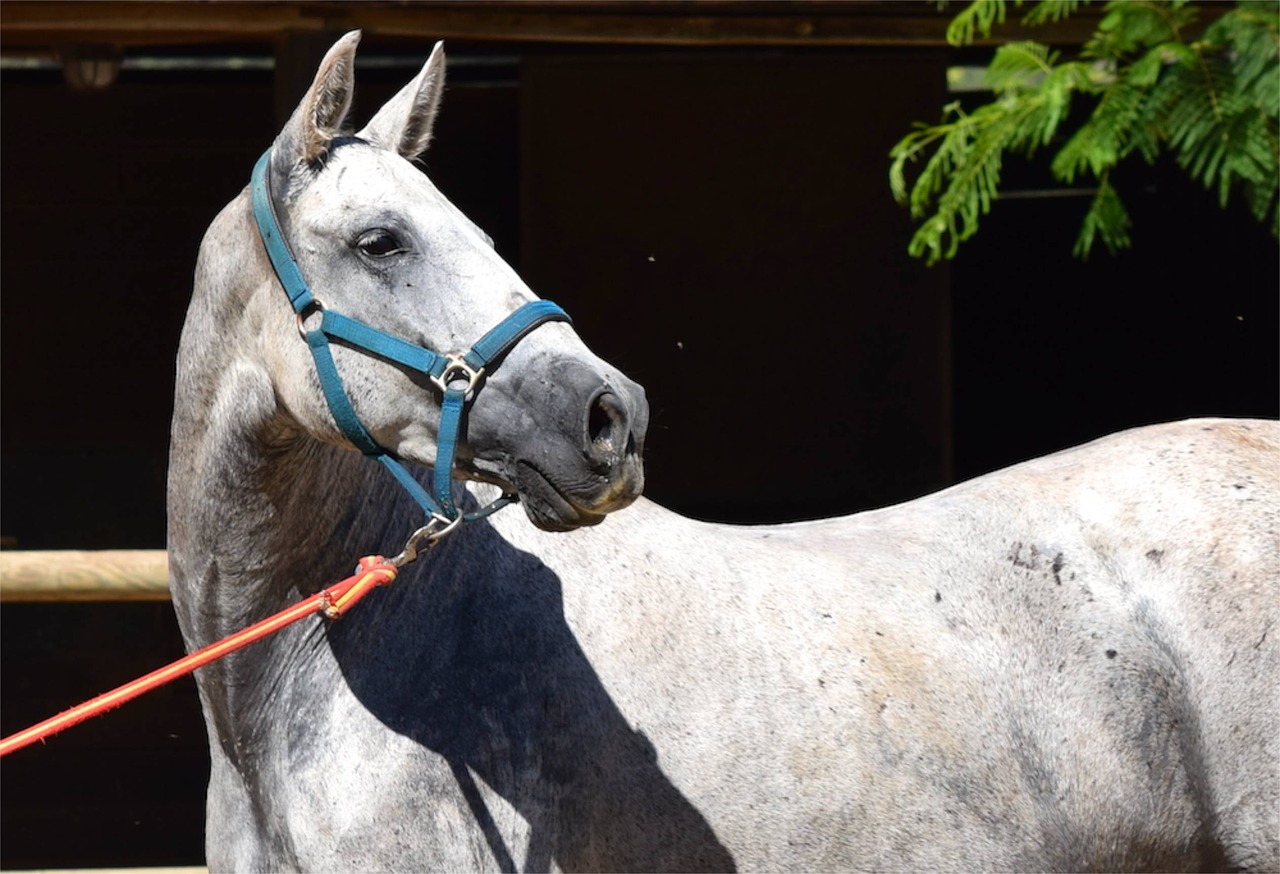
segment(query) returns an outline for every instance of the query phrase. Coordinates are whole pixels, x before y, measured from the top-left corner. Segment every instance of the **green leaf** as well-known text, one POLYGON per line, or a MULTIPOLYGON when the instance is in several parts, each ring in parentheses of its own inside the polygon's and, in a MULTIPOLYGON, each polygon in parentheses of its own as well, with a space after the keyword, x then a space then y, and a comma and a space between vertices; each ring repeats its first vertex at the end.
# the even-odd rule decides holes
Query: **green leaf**
POLYGON ((1006 0, 972 0, 969 5, 952 19, 946 31, 946 40, 951 46, 960 47, 972 43, 978 32, 985 38, 990 36, 991 30, 995 23, 1004 23, 1006 12, 1006 0))
POLYGON ((1006 44, 997 48, 993 57, 985 72, 985 84, 998 94, 1034 88, 1040 84, 1051 70, 1058 53, 1050 51, 1049 47, 1030 41, 1020 41, 1006 44))
POLYGON ((1082 6, 1087 4, 1090 0, 1042 0, 1022 18, 1024 24, 1033 26, 1051 22, 1056 23, 1068 17, 1082 6))
POLYGON ((1051 171, 1058 180, 1070 184, 1074 183, 1078 174, 1086 172, 1099 179, 1132 150, 1141 138, 1142 133, 1138 128, 1147 91, 1127 81, 1114 83, 1104 91, 1090 116, 1059 150, 1051 162, 1051 171))
POLYGON ((1126 209, 1108 180, 1104 176, 1085 216, 1073 250, 1075 257, 1087 259, 1091 251, 1095 238, 1100 239, 1113 256, 1120 249, 1130 248, 1132 242, 1129 233, 1131 221, 1126 209))
MULTIPOLYGON (((1112 253, 1130 245, 1130 218, 1111 180, 1112 170, 1136 154, 1151 163, 1167 152, 1189 176, 1216 194, 1221 204, 1242 198, 1254 216, 1280 234, 1280 3, 1242 3, 1217 18, 1194 43, 1190 34, 1198 9, 1183 0, 1128 0, 1108 3, 1100 28, 1081 49, 1079 59, 1064 61, 1045 45, 1028 41, 1009 42, 995 50, 985 78, 994 93, 992 100, 966 113, 958 102, 947 106, 938 125, 919 125, 891 150, 890 188, 920 223, 908 251, 931 262, 953 257, 997 199, 1005 154, 1033 156, 1037 149, 1061 142, 1049 165, 1056 179, 1072 185, 1085 176, 1099 180, 1073 251, 1085 258, 1100 240, 1112 253), (1086 118, 1062 140, 1062 129, 1076 100, 1091 101, 1086 118), (919 173, 910 181, 907 170, 918 167, 919 173)), ((975 0, 953 22, 955 39, 968 42, 1004 19, 1004 0, 975 0)), ((1083 4, 1070 0, 1043 0, 1023 19, 1029 23, 1060 20, 1083 4)))

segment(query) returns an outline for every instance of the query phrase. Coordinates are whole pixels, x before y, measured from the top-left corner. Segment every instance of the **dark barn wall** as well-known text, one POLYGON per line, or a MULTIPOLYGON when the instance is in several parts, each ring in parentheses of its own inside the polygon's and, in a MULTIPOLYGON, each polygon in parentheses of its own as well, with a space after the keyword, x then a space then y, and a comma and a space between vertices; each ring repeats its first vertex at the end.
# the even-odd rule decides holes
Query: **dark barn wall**
POLYGON ((162 547, 164 542, 163 494, 177 336, 186 310, 197 247, 208 222, 244 183, 244 170, 271 131, 271 107, 263 98, 263 83, 232 76, 219 81, 139 75, 103 92, 71 91, 57 74, 17 75, 7 71, 3 78, 3 148, 0 152, 3 309, 0 331, 4 503, 0 532, 21 548, 162 547))
MULTIPOLYGON (((1221 211, 1215 196, 1189 181, 1170 161, 1153 167, 1125 166, 1114 177, 1134 221, 1134 248, 1111 257, 1101 245, 1086 263, 1071 256, 1071 248, 1087 203, 1083 197, 999 201, 977 235, 965 245, 952 268, 956 477, 960 480, 1128 427, 1196 416, 1248 416, 1274 418, 1280 415, 1280 270, 1275 239, 1238 204, 1221 211)), ((1009 172, 1028 189, 1044 185, 1042 175, 1015 166, 1009 172)))
MULTIPOLYGON (((875 505, 1134 424, 1195 414, 1278 415, 1276 243, 1246 216, 1217 210, 1205 195, 1163 170, 1138 175, 1135 252, 1080 264, 1068 254, 1082 202, 1069 199, 1002 201, 952 267, 925 269, 904 255, 910 224, 886 193, 887 148, 915 120, 937 117, 945 56, 933 51, 555 51, 533 46, 506 72, 456 67, 426 167, 439 186, 484 228, 540 294, 566 305, 588 343, 645 383, 655 410, 649 452, 650 496, 683 511, 725 519, 791 518, 875 505)), ((0 306, 1 533, 22 548, 163 547, 165 474, 173 361, 199 239, 214 214, 240 190, 277 127, 270 73, 152 74, 129 72, 104 93, 71 93, 55 74, 0 74, 0 306)), ((0 868, 200 862, 205 753, 193 686, 188 682, 5 761, 0 777, 0 868)), ((168 605, 6 605, 0 613, 0 729, 6 734, 172 658, 181 649, 168 605)), ((356 113, 363 119, 414 71, 360 69, 356 113)))
POLYGON ((650 497, 694 515, 734 521, 777 521, 852 511, 914 497, 950 480, 949 335, 946 269, 928 271, 904 252, 909 219, 892 205, 884 175, 885 155, 920 107, 941 103, 945 54, 938 52, 861 52, 811 54, 690 52, 597 57, 542 57, 526 61, 522 77, 523 195, 522 243, 526 276, 541 293, 562 298, 590 343, 636 376, 647 387, 653 411, 646 461, 650 497))
MULTIPOLYGON (((194 682, 188 678, 158 689, 108 715, 88 721, 47 742, 9 755, 0 766, 0 866, 2 870, 190 865, 203 863, 204 791, 209 774, 205 732, 194 682)), ((183 655, 182 640, 169 603, 66 603, 62 604, 6 604, 0 612, 3 659, 0 663, 0 730, 7 736, 157 668, 183 655)))
MULTIPOLYGON (((23 549, 164 547, 164 491, 174 358, 200 239, 211 218, 244 184, 252 162, 272 133, 268 75, 210 77, 129 75, 106 92, 74 92, 55 74, 5 73, 0 79, 3 143, 0 149, 2 257, 0 263, 3 496, 0 531, 23 549)), ((209 766, 194 682, 187 678, 48 743, 7 757, 0 769, 0 868, 186 864, 202 862, 204 787, 209 766)), ((6 604, 0 610, 0 731, 9 734, 177 658, 184 650, 169 604, 6 604)))

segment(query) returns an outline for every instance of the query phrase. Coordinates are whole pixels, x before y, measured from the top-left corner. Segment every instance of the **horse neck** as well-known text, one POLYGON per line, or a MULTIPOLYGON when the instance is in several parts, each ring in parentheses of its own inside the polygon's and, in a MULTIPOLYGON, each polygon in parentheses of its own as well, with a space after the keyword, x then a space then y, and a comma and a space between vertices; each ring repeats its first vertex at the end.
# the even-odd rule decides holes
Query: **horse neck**
POLYGON ((397 514, 411 520, 388 478, 354 451, 321 443, 305 435, 293 433, 273 416, 248 428, 245 421, 224 421, 197 439, 195 457, 182 470, 176 457, 171 475, 170 549, 176 564, 181 565, 187 594, 207 620, 200 622, 201 634, 223 634, 262 617, 347 575, 361 554, 392 550, 393 537, 383 536, 397 514))
POLYGON ((259 258, 258 271, 244 269, 245 258, 235 256, 255 233, 245 196, 233 201, 210 227, 197 264, 196 286, 179 350, 169 476, 169 546, 174 577, 174 600, 189 641, 226 634, 349 574, 359 556, 380 551, 394 554, 409 532, 402 530, 420 516, 385 473, 353 450, 320 442, 302 430, 281 405, 259 349, 262 325, 288 305, 271 282, 265 258, 259 258))

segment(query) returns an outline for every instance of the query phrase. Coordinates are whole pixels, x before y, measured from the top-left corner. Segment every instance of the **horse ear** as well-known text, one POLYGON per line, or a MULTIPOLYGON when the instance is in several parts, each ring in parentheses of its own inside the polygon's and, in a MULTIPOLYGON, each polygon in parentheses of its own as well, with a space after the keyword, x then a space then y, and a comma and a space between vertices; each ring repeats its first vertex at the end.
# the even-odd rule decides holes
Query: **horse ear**
POLYGON ((282 171, 276 178, 287 179, 298 161, 312 166, 324 155, 331 140, 338 135, 351 105, 354 87, 354 57, 362 33, 357 30, 346 34, 329 49, 321 62, 313 82, 277 138, 274 148, 275 166, 282 171))
POLYGON ((407 159, 413 160, 425 151, 430 141, 445 78, 445 55, 442 42, 438 42, 418 75, 383 106, 358 135, 363 138, 395 151, 407 159))

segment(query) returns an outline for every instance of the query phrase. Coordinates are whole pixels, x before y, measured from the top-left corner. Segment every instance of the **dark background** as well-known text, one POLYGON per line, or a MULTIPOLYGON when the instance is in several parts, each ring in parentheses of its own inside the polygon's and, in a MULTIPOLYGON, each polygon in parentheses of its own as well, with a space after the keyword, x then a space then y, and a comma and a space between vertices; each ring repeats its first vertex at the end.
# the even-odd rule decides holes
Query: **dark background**
MULTIPOLYGON (((565 305, 587 343, 645 384, 654 411, 647 452, 648 496, 685 514, 736 522, 780 521, 877 507, 1126 427, 1196 415, 1280 415, 1276 241, 1239 208, 1226 210, 1168 166, 1130 168, 1117 180, 1134 217, 1134 250, 1081 263, 1070 256, 1084 197, 1020 197, 1000 202, 953 264, 928 269, 905 254, 912 223, 887 192, 887 150, 915 121, 935 119, 943 102, 948 49, 645 49, 451 43, 450 84, 426 168, 440 187, 489 233, 538 293, 565 305)), ((0 273, 1 535, 19 549, 164 548, 164 478, 175 354, 200 237, 215 213, 242 188, 278 123, 271 72, 125 72, 104 92, 71 91, 56 71, 4 71, 0 78, 0 273)), ((190 680, 3 762, 0 866, 197 864, 202 860, 204 733, 190 680)), ((0 614, 3 733, 7 734, 176 657, 182 648, 168 605, 5 605, 0 614)), ((357 70, 357 117, 361 122, 415 70, 365 66, 357 70)), ((1006 174, 1015 192, 1047 187, 1041 169, 1011 165, 1006 174)))

